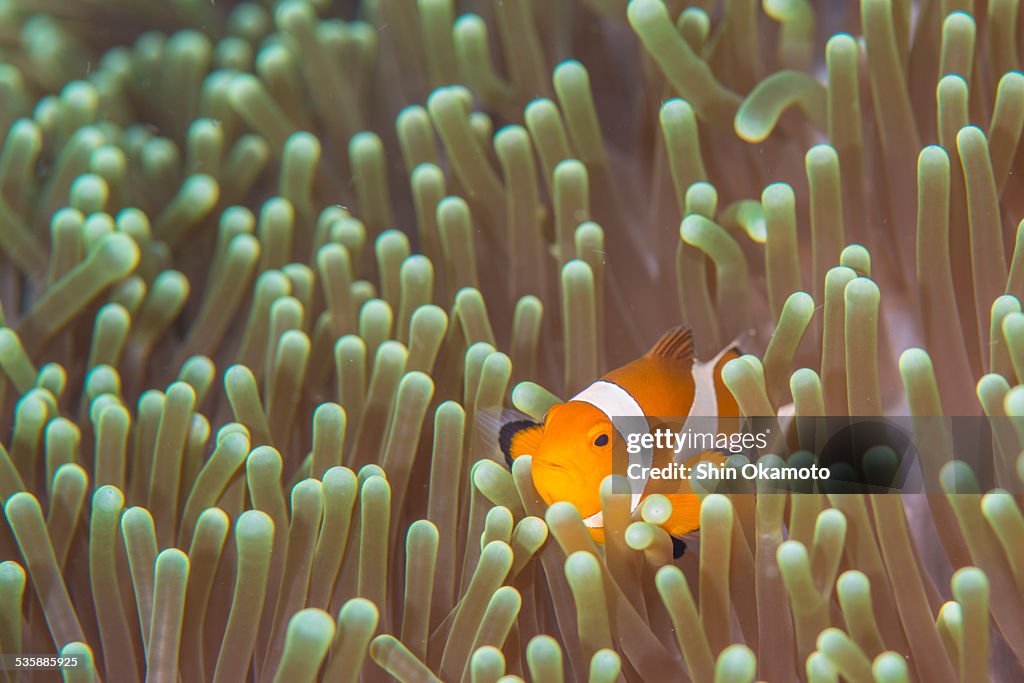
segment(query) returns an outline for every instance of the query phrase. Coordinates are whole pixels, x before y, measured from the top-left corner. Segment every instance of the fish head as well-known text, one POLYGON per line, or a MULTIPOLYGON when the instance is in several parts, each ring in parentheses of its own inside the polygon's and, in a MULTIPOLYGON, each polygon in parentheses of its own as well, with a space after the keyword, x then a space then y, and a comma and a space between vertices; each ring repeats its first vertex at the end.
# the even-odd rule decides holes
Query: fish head
POLYGON ((602 480, 612 473, 613 425, 604 413, 588 403, 572 401, 551 407, 545 419, 544 432, 532 461, 533 480, 538 492, 548 505, 558 502, 569 502, 575 505, 583 519, 601 510, 600 487, 602 480))

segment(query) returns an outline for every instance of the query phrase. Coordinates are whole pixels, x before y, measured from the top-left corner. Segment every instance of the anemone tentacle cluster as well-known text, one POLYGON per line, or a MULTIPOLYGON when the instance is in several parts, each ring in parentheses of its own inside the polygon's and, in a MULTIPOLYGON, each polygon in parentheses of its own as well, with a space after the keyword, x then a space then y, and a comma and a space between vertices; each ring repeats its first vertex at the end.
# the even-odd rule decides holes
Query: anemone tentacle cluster
POLYGON ((77 656, 64 681, 473 681, 867 682, 1021 680, 1024 676, 1024 427, 1024 271, 1024 4, 1016 0, 664 0, 298 0, 209 3, 198 0, 0 0, 0 569, 0 652, 77 656), (602 487, 607 544, 595 545, 573 505, 540 501, 525 457, 507 470, 479 416, 513 405, 535 419, 681 322, 693 328, 700 358, 743 335, 746 355, 727 364, 723 378, 744 414, 848 415, 986 416, 1012 427, 998 432, 997 490, 986 491, 943 433, 927 442, 950 460, 927 495, 709 494, 703 498, 699 549, 674 562, 664 497, 650 497, 634 520, 610 478, 602 487))

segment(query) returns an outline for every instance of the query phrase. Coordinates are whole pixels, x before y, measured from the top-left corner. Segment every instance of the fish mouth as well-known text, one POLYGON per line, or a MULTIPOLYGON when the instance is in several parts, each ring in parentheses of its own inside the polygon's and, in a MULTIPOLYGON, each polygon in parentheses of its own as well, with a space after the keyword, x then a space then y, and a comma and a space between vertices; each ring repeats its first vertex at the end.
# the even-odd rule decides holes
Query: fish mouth
POLYGON ((557 502, 566 502, 572 504, 578 511, 582 519, 586 519, 593 514, 600 511, 600 503, 596 509, 590 510, 588 506, 581 505, 579 493, 583 490, 583 485, 576 474, 563 465, 554 463, 545 463, 541 468, 534 469, 533 475, 534 485, 540 495, 549 506, 557 502))
POLYGON ((579 485, 568 469, 560 465, 546 463, 539 467, 535 467, 533 471, 534 486, 549 505, 555 502, 567 501, 570 497, 565 493, 578 489, 579 485))
POLYGON ((560 463, 549 461, 541 461, 534 464, 535 469, 539 468, 542 470, 550 470, 569 473, 569 469, 560 463))

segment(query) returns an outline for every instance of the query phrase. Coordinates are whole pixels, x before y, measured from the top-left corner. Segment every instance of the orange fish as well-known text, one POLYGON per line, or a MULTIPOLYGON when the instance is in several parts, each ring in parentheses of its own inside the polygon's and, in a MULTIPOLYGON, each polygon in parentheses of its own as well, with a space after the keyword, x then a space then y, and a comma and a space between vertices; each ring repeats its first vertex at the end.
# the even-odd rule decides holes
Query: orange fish
MULTIPOLYGON (((721 371, 724 364, 740 355, 734 347, 729 347, 708 362, 695 361, 691 330, 679 327, 669 331, 643 356, 610 372, 567 401, 550 407, 542 423, 520 418, 502 425, 497 440, 509 466, 516 457, 532 455, 532 475, 536 489, 548 505, 561 501, 574 503, 595 540, 604 543, 604 532, 599 491, 602 480, 613 473, 613 434, 617 429, 623 449, 628 438, 622 426, 654 432, 663 425, 658 417, 726 418, 739 416, 738 406, 722 382, 721 371), (627 422, 613 423, 613 418, 633 418, 627 422)), ((672 536, 675 556, 681 555, 686 546, 680 538, 699 529, 700 500, 686 481, 649 480, 631 481, 631 511, 635 511, 645 497, 660 492, 672 502, 673 514, 662 527, 672 536)), ((659 467, 671 462, 673 450, 664 449, 642 455, 629 455, 631 465, 636 458, 647 457, 647 464, 659 467)), ((694 457, 713 459, 704 452, 694 457)))

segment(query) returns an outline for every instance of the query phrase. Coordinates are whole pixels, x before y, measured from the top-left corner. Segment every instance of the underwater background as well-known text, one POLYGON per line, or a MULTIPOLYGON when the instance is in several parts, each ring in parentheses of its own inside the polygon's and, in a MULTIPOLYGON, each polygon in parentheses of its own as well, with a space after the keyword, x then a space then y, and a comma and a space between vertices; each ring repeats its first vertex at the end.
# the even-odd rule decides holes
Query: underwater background
POLYGON ((1024 74, 1024 4, 1016 0, 703 0, 295 0, 233 3, 222 0, 0 0, 0 497, 0 653, 77 655, 83 665, 58 672, 0 671, 0 680, 149 682, 456 681, 930 682, 1024 681, 1024 312, 1024 74), (478 417, 510 405, 536 419, 608 370, 643 353, 668 327, 689 325, 702 359, 740 337, 746 354, 728 365, 724 380, 744 415, 992 417, 995 434, 994 482, 975 477, 940 429, 926 443, 947 462, 920 494, 707 494, 698 546, 674 562, 664 506, 644 505, 637 520, 605 481, 606 545, 595 545, 571 504, 543 505, 524 457, 509 472, 478 417))

